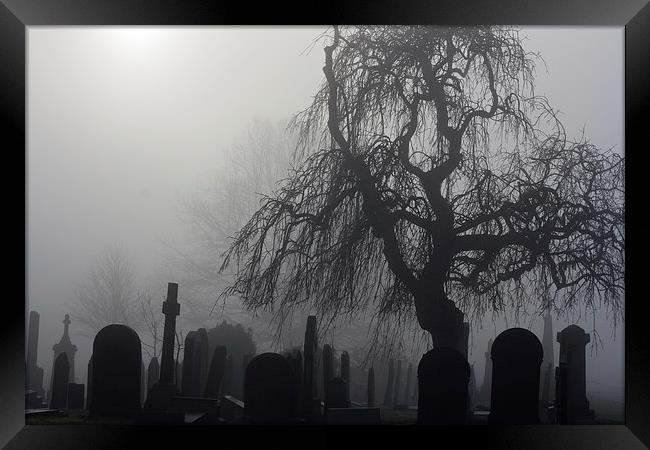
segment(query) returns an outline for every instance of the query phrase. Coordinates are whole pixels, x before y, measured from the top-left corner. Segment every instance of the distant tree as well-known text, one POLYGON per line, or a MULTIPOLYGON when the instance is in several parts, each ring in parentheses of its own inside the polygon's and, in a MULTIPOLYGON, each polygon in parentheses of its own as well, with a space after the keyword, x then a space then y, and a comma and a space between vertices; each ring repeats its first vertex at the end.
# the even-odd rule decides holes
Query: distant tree
POLYGON ((213 328, 207 330, 209 346, 211 353, 217 345, 221 345, 226 346, 229 355, 233 355, 240 359, 242 355, 249 354, 256 354, 256 346, 252 336, 252 329, 247 330, 240 324, 235 324, 229 323, 224 320, 220 324, 213 328))
POLYGON ((161 308, 162 300, 157 300, 151 288, 140 290, 138 297, 138 309, 141 340, 143 350, 151 359, 158 356, 159 360, 162 349, 162 342, 164 327, 164 316, 161 308))
POLYGON ((415 322, 431 335, 434 345, 462 348, 465 312, 477 315, 546 300, 558 309, 603 301, 620 317, 624 270, 624 162, 618 154, 600 150, 585 140, 570 141, 548 100, 534 94, 535 57, 524 49, 517 29, 506 27, 361 26, 334 28, 325 47, 324 82, 314 97, 313 105, 295 119, 302 150, 298 166, 275 194, 268 195, 232 243, 220 268, 237 272, 235 278, 223 295, 239 295, 250 309, 280 308, 288 311, 309 302, 324 317, 352 315, 374 305, 377 326, 404 329, 415 322))
POLYGON ((100 255, 83 280, 77 287, 75 294, 75 302, 71 307, 73 317, 90 333, 89 337, 93 338, 96 333, 104 327, 110 324, 123 324, 138 330, 142 319, 139 307, 139 295, 136 285, 136 277, 133 265, 122 248, 115 244, 106 248, 100 255))

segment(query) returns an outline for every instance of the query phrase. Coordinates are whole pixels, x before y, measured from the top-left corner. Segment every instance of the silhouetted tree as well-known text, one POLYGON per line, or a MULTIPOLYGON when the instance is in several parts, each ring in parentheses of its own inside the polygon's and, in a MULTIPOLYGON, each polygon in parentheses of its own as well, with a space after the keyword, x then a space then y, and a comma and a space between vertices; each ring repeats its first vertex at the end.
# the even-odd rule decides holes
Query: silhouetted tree
POLYGON ((234 267, 238 276, 223 295, 240 295, 247 306, 255 309, 273 306, 288 310, 309 301, 324 316, 352 314, 374 304, 378 327, 416 323, 431 334, 435 346, 460 346, 465 311, 477 313, 549 299, 558 308, 568 308, 579 302, 605 301, 615 312, 620 312, 624 269, 624 159, 611 151, 601 151, 583 139, 571 142, 547 100, 534 94, 535 56, 523 49, 518 31, 509 27, 482 27, 367 26, 334 28, 325 48, 324 82, 310 107, 293 121, 301 135, 299 165, 276 193, 268 196, 235 238, 221 269, 234 267))

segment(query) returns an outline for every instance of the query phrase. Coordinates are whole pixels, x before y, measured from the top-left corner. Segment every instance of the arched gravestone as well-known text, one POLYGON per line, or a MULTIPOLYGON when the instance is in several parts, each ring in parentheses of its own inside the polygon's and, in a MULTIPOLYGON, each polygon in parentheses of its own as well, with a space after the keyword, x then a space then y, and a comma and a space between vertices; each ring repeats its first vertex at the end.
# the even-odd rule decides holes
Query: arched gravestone
POLYGON ((67 407, 68 386, 69 374, 69 364, 66 352, 62 352, 57 357, 54 364, 51 393, 50 408, 53 409, 66 409, 67 407))
POLYGON ((288 361, 282 356, 276 353, 264 353, 253 358, 246 369, 244 383, 244 415, 247 422, 252 423, 277 424, 287 423, 292 411, 292 400, 291 369, 288 361))
POLYGON ((470 367, 465 357, 457 350, 447 347, 439 347, 431 350, 423 355, 418 366, 418 413, 417 424, 461 424, 466 422, 467 414, 468 385, 470 374, 470 367))
POLYGON ((140 400, 141 392, 141 370, 142 366, 141 353, 141 342, 136 332, 127 326, 118 324, 111 324, 99 331, 93 342, 92 371, 92 400, 90 406, 90 415, 95 416, 118 416, 127 417, 140 412, 141 406, 140 400))
POLYGON ((219 345, 214 350, 208 375, 205 389, 203 397, 208 398, 219 398, 219 395, 224 375, 225 370, 227 350, 225 346, 219 345))
POLYGON ((543 350, 541 342, 532 332, 522 328, 511 328, 503 332, 494 340, 491 351, 492 367, 491 410, 488 420, 490 424, 539 424, 539 392, 540 366, 543 356, 543 350))

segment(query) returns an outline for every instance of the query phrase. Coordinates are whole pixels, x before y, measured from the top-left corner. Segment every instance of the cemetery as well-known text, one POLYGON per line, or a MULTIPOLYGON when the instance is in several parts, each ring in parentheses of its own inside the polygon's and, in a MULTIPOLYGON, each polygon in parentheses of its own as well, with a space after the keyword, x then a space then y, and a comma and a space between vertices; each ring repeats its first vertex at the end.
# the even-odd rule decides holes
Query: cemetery
POLYGON ((207 329, 192 330, 185 336, 181 361, 175 359, 176 319, 181 313, 177 283, 169 283, 161 313, 164 317, 164 334, 160 362, 156 356, 144 362, 140 338, 134 330, 122 324, 107 325, 95 336, 90 360, 87 367, 87 385, 78 382, 74 370, 75 347, 69 336, 70 317, 65 315, 63 336, 55 346, 51 380, 46 396, 42 368, 35 366, 40 315, 34 311, 30 312, 26 365, 25 406, 27 424, 103 423, 201 425, 403 425, 572 424, 598 423, 597 413, 589 407, 585 386, 585 347, 591 336, 574 324, 557 333, 556 340, 561 344, 557 365, 552 356, 552 327, 550 319, 546 318, 542 342, 531 332, 522 328, 509 328, 490 341, 483 385, 472 387, 473 371, 464 354, 451 347, 436 347, 423 354, 418 362, 391 358, 382 366, 356 367, 351 371, 349 352, 336 350, 329 344, 319 345, 317 317, 309 315, 302 346, 277 353, 243 354, 236 362, 225 345, 216 345, 210 353, 207 329), (235 397, 233 368, 240 363, 242 394, 235 397), (386 370, 384 392, 377 392, 377 369, 386 370))

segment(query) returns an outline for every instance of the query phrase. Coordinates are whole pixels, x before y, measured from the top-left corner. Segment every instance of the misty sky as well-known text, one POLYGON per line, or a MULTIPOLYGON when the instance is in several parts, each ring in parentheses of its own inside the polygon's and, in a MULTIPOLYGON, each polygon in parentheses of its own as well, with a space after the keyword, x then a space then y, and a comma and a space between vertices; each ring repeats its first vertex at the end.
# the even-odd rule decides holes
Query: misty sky
MULTIPOLYGON (((180 199, 194 191, 220 164, 222 152, 256 118, 280 121, 307 107, 322 78, 323 55, 322 44, 313 42, 326 27, 32 27, 28 27, 27 234, 28 284, 26 309, 41 312, 39 365, 44 368, 47 384, 52 363, 52 346, 61 336, 65 305, 73 300, 74 287, 107 244, 122 243, 142 274, 152 273, 161 262, 160 239, 182 238, 184 230, 177 211, 180 199)), ((593 144, 623 153, 623 27, 524 27, 526 49, 540 52, 546 63, 537 65, 536 93, 546 95, 560 114, 570 136, 578 136, 583 129, 593 144)), ((592 393, 606 391, 623 405, 623 326, 612 336, 605 314, 598 314, 597 325, 605 346, 596 357, 588 357, 588 388, 592 393)), ((482 379, 486 340, 506 328, 505 324, 489 325, 473 332, 475 368, 479 384, 482 379)), ((72 340, 79 348, 76 365, 78 379, 85 380, 85 367, 92 343, 76 334, 73 321, 72 340)), ((576 322, 588 331, 594 328, 590 318, 558 320, 555 331, 576 322)), ((541 337, 542 323, 538 319, 530 328, 541 337)))

